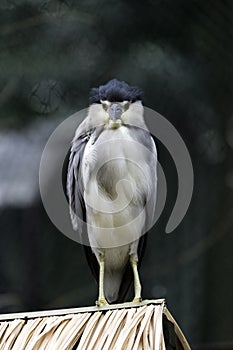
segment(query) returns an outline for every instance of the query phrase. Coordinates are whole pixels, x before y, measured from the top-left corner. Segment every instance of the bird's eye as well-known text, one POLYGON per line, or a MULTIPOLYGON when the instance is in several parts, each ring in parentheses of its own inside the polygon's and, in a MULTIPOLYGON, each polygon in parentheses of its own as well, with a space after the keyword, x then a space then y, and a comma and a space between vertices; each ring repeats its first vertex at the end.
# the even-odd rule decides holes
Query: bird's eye
POLYGON ((102 106, 105 111, 107 111, 108 107, 109 106, 105 103, 102 103, 102 106))
POLYGON ((130 105, 130 102, 126 102, 124 105, 124 111, 128 110, 130 105))

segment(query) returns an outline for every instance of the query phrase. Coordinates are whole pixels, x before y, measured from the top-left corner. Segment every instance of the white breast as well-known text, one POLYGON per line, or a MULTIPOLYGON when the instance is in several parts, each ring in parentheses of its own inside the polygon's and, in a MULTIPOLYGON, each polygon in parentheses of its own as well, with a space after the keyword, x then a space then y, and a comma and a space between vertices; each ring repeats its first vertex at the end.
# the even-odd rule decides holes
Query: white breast
POLYGON ((148 185, 150 170, 150 165, 146 161, 145 148, 133 139, 128 128, 123 126, 118 129, 112 130, 108 129, 102 132, 97 141, 93 144, 92 137, 89 141, 85 149, 82 167, 82 173, 84 184, 84 198, 87 205, 87 219, 89 226, 88 231, 90 242, 92 247, 114 247, 127 244, 132 242, 140 237, 145 221, 145 215, 144 204, 149 190, 148 185))

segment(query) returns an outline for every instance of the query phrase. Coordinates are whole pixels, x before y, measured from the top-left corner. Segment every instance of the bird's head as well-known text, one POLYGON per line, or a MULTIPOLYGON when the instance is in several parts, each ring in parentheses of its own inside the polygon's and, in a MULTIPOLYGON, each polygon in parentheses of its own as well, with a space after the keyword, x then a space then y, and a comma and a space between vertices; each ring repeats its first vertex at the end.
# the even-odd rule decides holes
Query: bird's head
POLYGON ((110 128, 117 128, 124 124, 128 124, 127 120, 130 116, 132 111, 140 105, 141 107, 142 94, 142 90, 137 87, 128 85, 126 82, 113 79, 106 84, 102 85, 98 88, 91 89, 90 96, 90 107, 97 116, 98 113, 98 118, 102 120, 110 128))
POLYGON ((123 113, 129 109, 131 102, 132 101, 112 102, 111 102, 107 100, 102 101, 101 99, 101 104, 103 109, 105 110, 108 115, 108 119, 109 127, 112 128, 117 128, 122 125, 122 117, 123 113))

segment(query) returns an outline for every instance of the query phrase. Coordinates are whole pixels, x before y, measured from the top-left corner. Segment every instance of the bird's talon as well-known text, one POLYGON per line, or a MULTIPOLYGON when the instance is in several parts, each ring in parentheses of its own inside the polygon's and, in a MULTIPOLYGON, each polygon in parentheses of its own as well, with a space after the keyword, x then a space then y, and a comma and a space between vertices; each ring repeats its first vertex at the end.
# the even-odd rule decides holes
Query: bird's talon
POLYGON ((99 307, 108 305, 108 304, 107 300, 103 298, 104 299, 98 299, 96 302, 96 306, 99 307))
POLYGON ((141 297, 137 298, 139 297, 135 297, 132 302, 135 303, 142 302, 142 298, 141 297))

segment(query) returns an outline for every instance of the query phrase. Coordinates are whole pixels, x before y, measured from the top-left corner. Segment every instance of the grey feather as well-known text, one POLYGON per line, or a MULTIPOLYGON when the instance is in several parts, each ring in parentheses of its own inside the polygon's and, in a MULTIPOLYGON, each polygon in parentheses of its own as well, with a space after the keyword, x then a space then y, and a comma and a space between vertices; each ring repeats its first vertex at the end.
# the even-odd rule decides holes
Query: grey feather
POLYGON ((67 177, 67 192, 69 203, 70 216, 74 230, 82 231, 83 222, 86 219, 85 214, 85 205, 83 197, 83 185, 80 172, 83 155, 86 144, 90 137, 90 133, 86 133, 73 140, 71 150, 69 161, 67 177))

